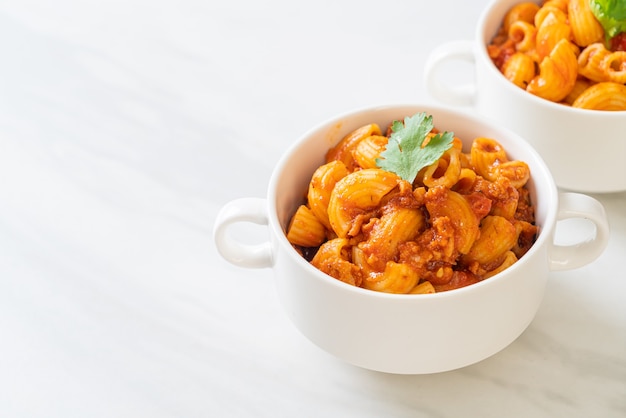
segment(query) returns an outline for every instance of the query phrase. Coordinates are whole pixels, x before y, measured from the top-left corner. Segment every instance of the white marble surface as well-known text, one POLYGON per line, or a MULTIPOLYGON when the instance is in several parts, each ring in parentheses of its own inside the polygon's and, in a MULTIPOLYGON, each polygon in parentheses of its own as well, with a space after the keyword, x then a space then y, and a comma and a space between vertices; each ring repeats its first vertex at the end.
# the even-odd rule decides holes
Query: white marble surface
MULTIPOLYGON (((429 100, 422 82, 424 56, 439 42, 472 38, 475 22, 487 0, 457 1, 271 1, 60 0, 55 2, 22 0, 0 3, 0 353, 0 416, 5 417, 513 417, 626 417, 626 275, 623 262, 626 246, 626 193, 597 196, 606 206, 613 232, 607 252, 591 266, 551 275, 544 303, 529 329, 507 349, 480 363, 457 371, 427 376, 395 376, 366 371, 338 361, 311 344, 288 322, 276 298, 271 270, 245 270, 230 265, 218 256, 211 237, 214 216, 224 203, 236 197, 263 196, 274 164, 288 145, 310 127, 338 113, 369 105, 429 100)), ((265 236, 263 228, 252 230, 252 240, 265 236)), ((466 78, 468 68, 450 69, 466 78)))

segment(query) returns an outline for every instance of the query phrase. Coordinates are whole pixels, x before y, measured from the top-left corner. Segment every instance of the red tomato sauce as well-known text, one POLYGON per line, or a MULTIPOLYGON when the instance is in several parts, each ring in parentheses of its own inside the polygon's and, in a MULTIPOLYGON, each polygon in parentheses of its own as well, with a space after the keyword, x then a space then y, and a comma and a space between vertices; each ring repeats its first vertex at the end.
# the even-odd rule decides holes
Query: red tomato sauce
POLYGON ((611 39, 611 50, 614 51, 626 51, 626 32, 622 32, 611 39))

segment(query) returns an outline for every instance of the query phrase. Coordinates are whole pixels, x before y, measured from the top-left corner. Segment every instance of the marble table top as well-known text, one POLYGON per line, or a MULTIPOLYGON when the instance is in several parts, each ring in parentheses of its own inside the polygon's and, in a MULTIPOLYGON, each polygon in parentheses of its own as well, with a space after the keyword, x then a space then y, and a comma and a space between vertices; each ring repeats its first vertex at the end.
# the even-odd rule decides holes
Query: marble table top
MULTIPOLYGON (((584 268, 551 274, 544 301, 533 323, 513 344, 487 360, 459 370, 433 375, 392 375, 363 370, 337 360, 310 343, 290 324, 276 297, 271 269, 251 270, 231 266, 218 255, 211 235, 215 216, 224 203, 239 197, 263 197, 274 165, 291 142, 313 126, 337 114, 369 105, 431 101, 422 82, 424 58, 440 42, 473 38, 474 26, 487 0, 389 1, 173 1, 19 0, 0 4, 0 343, 0 417, 536 417, 626 417, 626 192, 595 196, 605 205, 613 231, 608 248, 598 260, 584 268)), ((471 77, 471 67, 450 68, 458 78, 471 77)), ((253 240, 266 234, 261 226, 248 233, 253 240)))

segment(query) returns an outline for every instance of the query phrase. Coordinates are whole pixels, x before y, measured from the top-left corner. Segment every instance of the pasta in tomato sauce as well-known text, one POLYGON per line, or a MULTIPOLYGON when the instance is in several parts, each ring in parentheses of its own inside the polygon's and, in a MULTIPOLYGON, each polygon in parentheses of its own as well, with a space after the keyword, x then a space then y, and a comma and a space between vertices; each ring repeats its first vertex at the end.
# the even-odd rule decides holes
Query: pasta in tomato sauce
POLYGON ((603 27, 591 10, 590 0, 545 0, 539 3, 527 1, 516 4, 506 13, 498 32, 487 46, 488 53, 495 65, 508 80, 530 93, 547 100, 578 108, 615 111, 626 110, 626 33, 622 32, 607 41, 603 27))
POLYGON ((463 150, 461 138, 454 137, 451 147, 436 161, 420 170, 412 183, 393 173, 377 167, 374 162, 383 151, 391 133, 390 128, 383 132, 375 123, 355 129, 327 152, 325 163, 316 169, 309 183, 306 199, 293 215, 287 228, 287 238, 297 251, 318 269, 340 281, 374 291, 409 294, 430 293, 452 290, 485 280, 513 264, 529 250, 537 237, 534 208, 526 185, 531 172, 526 162, 509 159, 505 149, 493 138, 475 137, 469 150, 463 150))

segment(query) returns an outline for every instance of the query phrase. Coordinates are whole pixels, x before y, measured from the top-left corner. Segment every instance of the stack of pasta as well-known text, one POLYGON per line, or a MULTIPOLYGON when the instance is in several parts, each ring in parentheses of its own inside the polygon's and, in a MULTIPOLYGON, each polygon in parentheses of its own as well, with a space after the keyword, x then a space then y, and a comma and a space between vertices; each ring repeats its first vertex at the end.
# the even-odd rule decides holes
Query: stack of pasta
POLYGON ((548 100, 579 108, 599 110, 626 110, 626 33, 621 33, 610 39, 591 10, 589 0, 549 0, 540 5, 532 2, 523 2, 512 7, 506 15, 498 33, 487 47, 490 57, 507 79, 530 93, 548 100))
POLYGON ((410 182, 377 166, 377 161, 388 143, 390 128, 383 135, 377 124, 369 124, 353 131, 327 152, 325 163, 313 173, 309 184, 306 201, 297 209, 287 228, 287 238, 298 251, 318 269, 343 282, 368 289, 392 293, 431 293, 449 290, 473 284, 490 277, 510 266, 526 253, 535 241, 538 228, 535 224, 534 209, 527 186, 531 171, 525 161, 509 160, 505 149, 494 139, 480 137, 473 140, 470 150, 464 151, 461 139, 455 136, 450 148, 434 163, 420 170, 414 181, 410 182))

